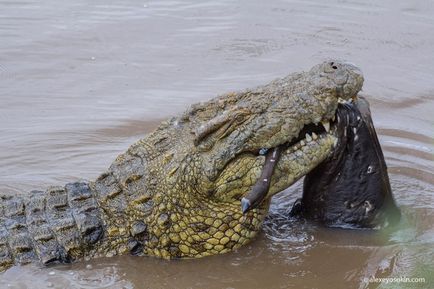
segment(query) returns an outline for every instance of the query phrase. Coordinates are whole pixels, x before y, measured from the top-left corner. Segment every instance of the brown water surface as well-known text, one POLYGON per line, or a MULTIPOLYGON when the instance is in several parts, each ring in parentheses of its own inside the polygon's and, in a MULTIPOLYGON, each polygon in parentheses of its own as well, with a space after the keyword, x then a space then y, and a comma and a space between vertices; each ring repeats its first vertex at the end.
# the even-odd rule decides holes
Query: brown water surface
POLYGON ((264 231, 257 240, 236 252, 204 259, 168 262, 152 258, 124 256, 45 268, 34 265, 13 268, 0 275, 0 288, 361 288, 433 288, 434 250, 434 1, 412 1, 396 0, 374 1, 358 0, 312 1, 186 1, 80 0, 70 1, 0 0, 0 192, 5 193, 20 193, 82 179, 92 179, 102 172, 118 154, 155 127, 161 119, 185 110, 189 104, 208 99, 221 93, 262 84, 292 72, 306 69, 326 58, 335 57, 354 62, 363 69, 366 79, 363 93, 371 102, 374 120, 387 161, 395 197, 403 212, 403 219, 397 231, 381 232, 327 229, 286 218, 286 211, 301 192, 299 184, 275 198, 271 212, 273 221, 265 224, 264 231), (380 277, 426 277, 425 283, 369 283, 363 279, 373 275, 380 277))

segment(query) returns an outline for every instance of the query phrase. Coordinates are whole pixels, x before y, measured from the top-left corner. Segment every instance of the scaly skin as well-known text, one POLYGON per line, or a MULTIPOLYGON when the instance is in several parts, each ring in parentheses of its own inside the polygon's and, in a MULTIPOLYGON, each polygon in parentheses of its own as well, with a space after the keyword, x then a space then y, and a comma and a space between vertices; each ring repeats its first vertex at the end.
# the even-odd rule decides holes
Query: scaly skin
POLYGON ((164 122, 153 132, 133 145, 116 159, 107 171, 93 182, 68 184, 64 187, 51 188, 44 192, 33 192, 29 195, 2 199, 0 214, 0 269, 36 260, 46 264, 53 262, 66 262, 82 258, 128 253, 150 255, 165 258, 193 258, 228 252, 245 244, 255 237, 268 210, 271 196, 288 187, 315 167, 329 155, 337 138, 331 132, 322 134, 315 139, 296 139, 304 126, 313 123, 326 122, 334 117, 339 98, 346 99, 356 96, 362 86, 363 78, 360 71, 352 65, 336 62, 326 62, 313 67, 309 72, 293 74, 260 87, 242 92, 225 94, 207 102, 194 105, 182 115, 164 122), (249 192, 260 176, 265 157, 257 152, 264 148, 273 148, 287 143, 274 170, 269 191, 264 201, 257 207, 242 215, 239 200, 249 192))

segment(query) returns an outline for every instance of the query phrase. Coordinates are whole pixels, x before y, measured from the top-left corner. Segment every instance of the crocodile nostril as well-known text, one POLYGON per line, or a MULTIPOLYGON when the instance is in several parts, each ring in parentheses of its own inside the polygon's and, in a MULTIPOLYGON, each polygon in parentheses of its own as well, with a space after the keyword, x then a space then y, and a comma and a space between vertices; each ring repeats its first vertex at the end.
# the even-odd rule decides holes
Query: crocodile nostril
POLYGON ((337 69, 338 67, 335 65, 332 66, 333 69, 337 69))

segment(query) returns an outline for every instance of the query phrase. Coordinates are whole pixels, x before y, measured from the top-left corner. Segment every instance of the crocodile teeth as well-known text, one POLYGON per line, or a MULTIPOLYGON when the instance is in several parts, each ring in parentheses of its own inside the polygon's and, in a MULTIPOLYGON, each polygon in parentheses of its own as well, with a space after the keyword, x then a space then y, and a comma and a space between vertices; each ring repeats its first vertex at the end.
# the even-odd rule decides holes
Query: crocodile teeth
POLYGON ((318 138, 317 134, 314 132, 313 131, 312 136, 313 140, 317 140, 318 138))
POLYGON ((338 103, 346 104, 348 103, 352 103, 353 101, 353 99, 351 98, 347 100, 343 99, 339 97, 338 99, 338 103))
POLYGON ((300 142, 301 146, 305 146, 306 144, 302 139, 300 142))
POLYGON ((327 122, 322 122, 323 127, 325 128, 326 132, 329 132, 330 130, 330 124, 327 120, 327 122))
POLYGON ((312 141, 312 137, 307 133, 306 133, 305 137, 307 141, 308 142, 312 141))
POLYGON ((335 121, 335 115, 333 115, 331 120, 334 121, 335 121))

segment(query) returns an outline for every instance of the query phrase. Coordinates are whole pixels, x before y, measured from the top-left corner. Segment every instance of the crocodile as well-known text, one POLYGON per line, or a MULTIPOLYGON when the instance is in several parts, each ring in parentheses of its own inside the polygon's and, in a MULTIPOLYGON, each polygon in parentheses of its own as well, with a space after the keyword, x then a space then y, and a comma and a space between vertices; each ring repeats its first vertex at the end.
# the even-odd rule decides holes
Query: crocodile
POLYGON ((12 196, 2 196, 0 200, 0 271, 21 263, 38 262, 44 265, 71 262, 75 260, 122 254, 147 255, 166 259, 181 258, 195 258, 224 253, 234 250, 251 241, 259 231, 269 208, 271 197, 290 186, 317 166, 329 156, 338 140, 335 118, 339 102, 354 99, 362 87, 364 79, 361 70, 351 64, 338 61, 325 61, 304 72, 294 73, 265 85, 243 91, 224 94, 205 102, 194 104, 181 114, 162 122, 157 129, 132 145, 115 159, 108 169, 93 181, 82 181, 12 196), (262 201, 247 210, 241 208, 240 203, 260 180, 269 152, 279 148, 279 159, 273 168, 262 201))

